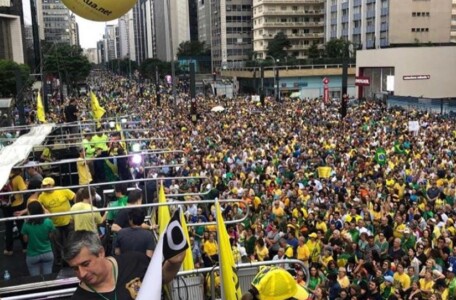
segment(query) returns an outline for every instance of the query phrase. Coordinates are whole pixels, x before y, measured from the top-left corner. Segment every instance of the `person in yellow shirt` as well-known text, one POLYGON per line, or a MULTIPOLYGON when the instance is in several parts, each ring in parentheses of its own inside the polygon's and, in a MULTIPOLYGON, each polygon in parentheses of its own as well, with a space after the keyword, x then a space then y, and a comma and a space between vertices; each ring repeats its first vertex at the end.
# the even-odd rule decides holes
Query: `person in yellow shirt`
POLYGON ((275 216, 277 221, 278 220, 280 223, 280 220, 284 217, 285 213, 284 209, 283 208, 280 204, 280 201, 276 200, 272 209, 272 212, 275 216))
POLYGON ((339 267, 339 271, 337 277, 337 281, 342 289, 348 288, 350 284, 350 281, 347 275, 347 272, 345 267, 339 267))
POLYGON ((402 239, 405 230, 407 226, 403 223, 402 217, 399 215, 396 216, 396 221, 394 225, 393 231, 393 235, 395 238, 399 238, 402 239))
MULTIPOLYGON (((26 201, 24 201, 23 194, 14 194, 10 205, 5 205, 3 208, 4 217, 11 217, 15 215, 20 215, 23 210, 26 210, 26 201)), ((12 191, 24 191, 28 188, 22 176, 22 169, 18 168, 13 168, 9 176, 10 183, 10 187, 12 191)), ((13 255, 13 246, 14 240, 13 235, 14 223, 13 221, 5 222, 5 246, 4 255, 9 256, 13 255)), ((23 220, 17 220, 16 225, 20 234, 23 224, 23 220)), ((26 243, 22 242, 23 250, 27 249, 26 243)), ((22 234, 20 240, 23 241, 22 234)))
MULTIPOLYGON (((45 209, 51 213, 66 212, 70 211, 71 207, 70 201, 74 201, 75 197, 75 193, 68 189, 63 189, 45 191, 38 196, 38 201, 42 204, 45 209)), ((55 238, 53 242, 54 248, 55 265, 59 266, 63 263, 62 258, 63 245, 64 245, 70 231, 70 225, 71 215, 64 215, 66 216, 50 217, 56 228, 55 238)), ((50 177, 45 177, 42 182, 42 188, 52 188, 56 185, 54 179, 50 177)))
POLYGON ((404 272, 404 268, 402 264, 398 264, 396 268, 398 270, 394 273, 393 280, 394 280, 393 285, 395 290, 398 291, 403 292, 410 288, 411 284, 411 280, 409 276, 409 275, 404 272))
POLYGON ((257 260, 260 261, 264 261, 268 256, 269 258, 269 251, 267 247, 265 245, 264 241, 261 237, 257 239, 254 252, 255 255, 257 260))
POLYGON ((94 188, 91 188, 89 193, 89 188, 81 188, 77 193, 76 199, 76 203, 71 207, 71 211, 78 211, 91 210, 93 213, 77 214, 71 216, 74 222, 74 231, 83 230, 91 231, 97 233, 98 231, 98 225, 102 223, 102 218, 100 212, 98 212, 97 208, 92 205, 92 199, 95 198, 96 192, 94 188))
POLYGON ((92 182, 92 177, 89 166, 89 162, 85 160, 85 152, 84 148, 79 149, 80 156, 76 164, 77 164, 77 171, 79 179, 79 185, 86 185, 92 182))
POLYGON ((434 294, 434 282, 432 269, 428 269, 425 271, 425 275, 424 278, 419 279, 419 284, 421 292, 424 294, 423 297, 425 299, 429 299, 429 297, 433 292, 434 294))
POLYGON ((309 234, 309 239, 306 243, 307 246, 309 250, 311 262, 317 263, 319 260, 321 252, 321 241, 318 240, 318 236, 316 233, 313 233, 309 234))
POLYGON ((309 249, 305 243, 305 238, 302 236, 300 236, 298 240, 297 255, 297 259, 301 260, 305 265, 308 269, 309 266, 309 263, 310 253, 309 249))
POLYGON ((214 265, 218 260, 218 245, 216 241, 215 240, 215 236, 214 232, 209 234, 209 239, 204 242, 203 247, 203 258, 205 266, 206 267, 210 267, 214 265))

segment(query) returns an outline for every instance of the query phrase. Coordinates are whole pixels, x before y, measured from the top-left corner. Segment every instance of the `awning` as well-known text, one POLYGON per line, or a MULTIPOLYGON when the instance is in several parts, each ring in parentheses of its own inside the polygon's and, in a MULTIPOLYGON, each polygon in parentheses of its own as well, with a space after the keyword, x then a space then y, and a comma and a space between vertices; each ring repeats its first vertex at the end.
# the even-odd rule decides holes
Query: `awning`
POLYGON ((299 92, 294 92, 290 94, 290 98, 300 98, 301 97, 301 93, 299 92))
POLYGON ((13 144, 7 146, 0 150, 0 187, 3 187, 7 182, 12 168, 17 164, 23 161, 28 157, 34 146, 41 145, 44 141, 46 137, 50 134, 55 124, 43 124, 32 128, 28 133, 21 136, 15 140, 13 144))

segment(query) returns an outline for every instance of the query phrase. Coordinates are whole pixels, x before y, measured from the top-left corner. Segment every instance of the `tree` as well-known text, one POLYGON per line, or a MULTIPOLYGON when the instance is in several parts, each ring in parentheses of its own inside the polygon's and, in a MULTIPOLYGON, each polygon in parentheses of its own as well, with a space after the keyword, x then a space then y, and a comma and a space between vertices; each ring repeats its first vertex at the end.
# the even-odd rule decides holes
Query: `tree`
POLYGON ((85 80, 89 74, 91 69, 91 65, 87 57, 83 55, 83 51, 79 46, 66 44, 49 44, 44 46, 43 56, 44 58, 44 71, 46 74, 50 74, 60 78, 65 84, 74 85, 85 80))
POLYGON ((319 59, 321 54, 320 50, 319 50, 317 45, 315 44, 313 44, 309 47, 308 52, 308 58, 313 60, 315 59, 319 59))
POLYGON ((269 42, 267 50, 267 55, 269 55, 275 58, 276 59, 284 59, 287 55, 287 51, 285 50, 291 48, 291 42, 283 32, 278 32, 273 39, 269 42))
POLYGON ((325 44, 325 53, 328 58, 337 59, 343 58, 346 55, 345 52, 349 47, 350 46, 350 42, 343 39, 332 39, 325 44))
POLYGON ((180 43, 178 48, 177 55, 178 57, 187 56, 185 57, 190 57, 206 55, 210 54, 210 52, 206 47, 205 42, 195 41, 185 41, 180 43))
POLYGON ((8 60, 0 60, 0 97, 12 97, 16 95, 16 70, 19 70, 22 82, 24 86, 29 78, 30 70, 28 66, 23 64, 17 64, 16 62, 8 60))
MULTIPOLYGON (((156 76, 156 72, 158 72, 159 77, 163 77, 165 75, 171 75, 171 62, 165 62, 155 58, 151 59, 146 59, 139 67, 140 72, 142 76, 146 78, 151 79, 155 82, 156 76)), ((181 71, 179 67, 178 62, 175 62, 175 67, 176 75, 178 75, 181 71)))

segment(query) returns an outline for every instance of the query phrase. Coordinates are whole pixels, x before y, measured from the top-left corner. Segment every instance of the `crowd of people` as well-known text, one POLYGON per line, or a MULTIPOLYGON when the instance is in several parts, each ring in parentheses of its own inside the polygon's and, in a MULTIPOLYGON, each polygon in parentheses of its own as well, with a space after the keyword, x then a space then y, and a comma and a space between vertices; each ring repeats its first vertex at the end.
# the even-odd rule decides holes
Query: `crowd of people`
MULTIPOLYGON (((83 129, 84 140, 80 149, 81 173, 78 166, 80 184, 151 177, 162 178, 169 198, 174 194, 203 193, 174 198, 182 200, 218 199, 242 199, 243 202, 222 203, 225 220, 247 219, 236 225, 227 225, 235 258, 239 262, 274 260, 308 291, 311 299, 456 299, 455 188, 454 160, 456 128, 452 119, 426 112, 387 107, 382 101, 364 101, 350 107, 344 120, 339 113, 340 103, 335 101, 322 105, 319 99, 293 100, 285 98, 278 102, 268 99, 264 105, 243 97, 229 100, 210 96, 197 97, 198 118, 195 123, 190 116, 190 102, 184 93, 178 95, 180 101, 171 98, 165 88, 157 88, 116 77, 106 76, 96 81, 98 97, 108 116, 132 116, 123 126, 122 134, 102 123, 95 127, 83 129), (150 168, 114 157, 131 151, 130 143, 121 143, 123 139, 139 139, 143 150, 165 149, 170 151, 142 160, 143 164, 167 165, 159 168, 150 168), (86 157, 106 157, 101 164, 87 162, 86 157), (419 130, 410 131, 409 121, 419 121, 419 130), (286 263, 291 257, 300 260, 302 264, 286 263), (210 111, 214 106, 224 106, 221 112, 210 111), (174 179, 168 178, 204 176, 204 178, 174 179), (161 95, 160 104, 154 96, 158 89, 161 95), (172 151, 183 150, 183 154, 172 151)), ((131 235, 120 234, 128 227, 147 231, 156 227, 142 222, 144 211, 98 214, 85 229, 99 232, 99 224, 111 223, 119 238, 113 242, 112 253, 120 253, 125 245, 132 245, 131 235)), ((197 225, 189 228, 195 267, 210 267, 217 263, 218 246, 215 225, 197 225)), ((148 195, 137 191, 128 193, 126 189, 135 185, 115 185, 115 206, 122 206, 155 201, 157 184, 144 185, 148 195)), ((85 189, 76 193, 65 191, 66 210, 97 209, 91 200, 98 191, 85 189)), ((213 205, 186 205, 186 213, 188 223, 204 223, 216 219, 213 205)), ((83 98, 71 102, 78 119, 90 119, 90 101, 83 98)), ((66 235, 66 226, 72 224, 70 217, 62 223, 56 218, 42 223, 43 231, 56 229, 66 235)), ((27 200, 15 202, 8 215, 26 213, 27 200)), ((51 213, 53 205, 46 205, 46 193, 32 195, 51 213)), ((155 244, 151 242, 141 244, 141 249, 150 256, 155 244)), ((41 179, 41 186, 55 185, 52 178, 41 179)), ((40 209, 28 202, 28 213, 39 213, 40 209)), ((27 236, 30 224, 22 227, 22 233, 27 236)), ((25 189, 25 183, 14 186, 14 176, 12 188, 25 189)), ((8 246, 4 253, 9 256, 11 250, 8 246)), ((49 247, 45 247, 42 254, 49 253, 49 247)), ((49 117, 58 119, 53 111, 49 117)))

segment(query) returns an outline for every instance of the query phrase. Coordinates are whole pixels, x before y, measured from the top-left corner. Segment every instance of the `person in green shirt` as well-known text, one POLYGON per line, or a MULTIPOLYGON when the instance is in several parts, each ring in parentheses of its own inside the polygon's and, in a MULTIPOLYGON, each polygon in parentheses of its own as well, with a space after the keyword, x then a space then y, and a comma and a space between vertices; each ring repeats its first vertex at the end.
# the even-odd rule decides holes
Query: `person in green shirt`
MULTIPOLYGON (((116 200, 109 203, 108 207, 122 207, 126 206, 128 201, 127 190, 127 186, 124 184, 117 184, 114 189, 115 193, 115 198, 116 200)), ((119 211, 117 210, 109 210, 104 216, 104 220, 106 220, 110 223, 112 223, 115 219, 119 211)))
POLYGON ((108 137, 105 133, 104 135, 102 127, 99 127, 98 126, 96 135, 92 136, 91 143, 92 141, 92 147, 95 149, 102 149, 102 151, 107 151, 109 150, 107 145, 108 141, 108 137))
POLYGON ((404 235, 403 235, 401 243, 404 250, 404 251, 408 251, 410 249, 414 248, 416 243, 416 238, 414 234, 412 234, 410 229, 408 228, 407 227, 404 231, 404 235))
MULTIPOLYGON (((51 237, 55 230, 55 227, 51 219, 47 218, 36 218, 27 220, 22 227, 21 231, 24 241, 27 242, 27 250, 26 261, 30 276, 51 274, 54 260, 51 241, 51 237)), ((33 201, 28 204, 27 208, 30 215, 44 214, 44 209, 39 201, 33 201)))

